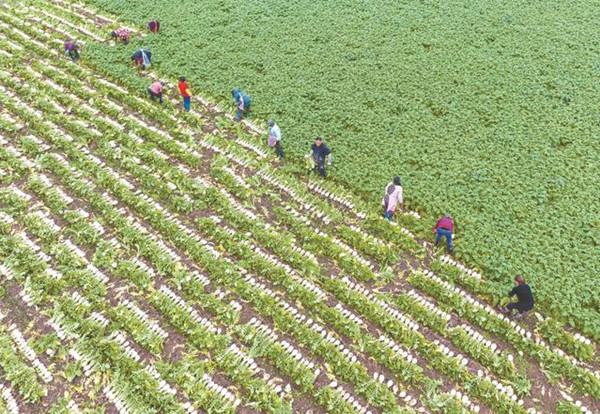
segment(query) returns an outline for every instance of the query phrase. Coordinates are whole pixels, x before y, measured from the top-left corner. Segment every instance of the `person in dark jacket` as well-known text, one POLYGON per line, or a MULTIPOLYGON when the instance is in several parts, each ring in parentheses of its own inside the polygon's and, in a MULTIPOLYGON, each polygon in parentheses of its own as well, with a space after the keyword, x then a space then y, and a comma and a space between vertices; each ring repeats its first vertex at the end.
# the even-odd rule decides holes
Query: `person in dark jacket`
POLYGON ((138 66, 141 66, 143 70, 151 66, 151 52, 145 49, 139 49, 131 56, 131 60, 138 66))
POLYGON ((451 214, 446 214, 444 217, 440 218, 433 229, 434 234, 436 234, 435 244, 437 247, 444 236, 446 239, 446 249, 447 253, 453 255, 454 253, 452 243, 454 227, 454 224, 450 215, 451 214))
POLYGON ((531 289, 525 282, 524 278, 518 274, 514 280, 516 286, 509 292, 509 296, 511 297, 516 295, 518 300, 519 301, 510 303, 507 307, 500 307, 500 310, 504 313, 511 313, 515 308, 518 312, 517 318, 521 318, 524 312, 528 312, 533 308, 534 304, 534 300, 533 295, 531 289))
POLYGON ((241 90, 237 89, 231 90, 231 94, 236 104, 237 110, 236 120, 241 120, 243 112, 245 112, 246 118, 250 118, 250 107, 252 103, 250 97, 241 90))
POLYGON ((312 155, 315 165, 318 170, 320 176, 324 178, 326 177, 325 163, 331 166, 330 159, 331 150, 324 144, 321 137, 316 137, 315 141, 311 147, 312 155))

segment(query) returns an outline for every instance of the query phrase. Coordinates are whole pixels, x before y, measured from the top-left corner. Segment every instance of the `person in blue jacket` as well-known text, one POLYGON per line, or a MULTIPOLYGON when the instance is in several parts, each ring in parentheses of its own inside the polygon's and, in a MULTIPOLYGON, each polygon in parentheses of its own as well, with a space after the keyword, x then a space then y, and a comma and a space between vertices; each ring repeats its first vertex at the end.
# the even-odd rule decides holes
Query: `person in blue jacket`
POLYGON ((152 53, 149 51, 145 49, 139 49, 131 56, 131 60, 138 66, 142 66, 142 69, 147 69, 151 64, 151 57, 152 53))
POLYGON ((236 119, 241 120, 243 114, 245 111, 246 118, 250 118, 250 107, 252 103, 250 97, 241 90, 235 89, 231 91, 231 93, 233 98, 236 104, 237 108, 237 114, 236 119))

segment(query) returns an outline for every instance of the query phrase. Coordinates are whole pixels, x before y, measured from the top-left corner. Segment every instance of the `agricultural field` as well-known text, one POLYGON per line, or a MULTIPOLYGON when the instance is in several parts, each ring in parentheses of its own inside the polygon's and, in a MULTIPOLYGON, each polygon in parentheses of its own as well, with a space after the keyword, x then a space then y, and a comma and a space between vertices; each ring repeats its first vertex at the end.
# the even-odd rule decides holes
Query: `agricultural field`
MULTIPOLYGON (((383 187, 397 174, 402 176, 408 205, 422 214, 429 226, 446 211, 452 213, 460 226, 456 250, 460 259, 485 270, 490 294, 497 300, 509 286, 512 275, 522 273, 534 289, 543 311, 571 324, 587 335, 600 339, 600 224, 600 176, 595 166, 600 165, 598 56, 600 7, 596 1, 500 2, 489 0, 454 2, 416 1, 352 1, 316 2, 308 0, 223 1, 180 1, 175 9, 170 0, 128 1, 94 0, 90 2, 142 26, 151 18, 160 18, 164 29, 161 36, 134 40, 126 53, 142 45, 154 52, 155 66, 175 78, 184 74, 204 97, 231 106, 229 90, 240 86, 253 97, 255 119, 275 118, 282 129, 289 158, 303 156, 315 134, 324 135, 335 156, 331 178, 342 182, 377 208, 383 187)), ((129 72, 122 50, 94 43, 87 53, 97 64, 121 76, 129 72)))
MULTIPOLYGON (((107 41, 107 33, 122 24, 117 15, 67 0, 0 3, 0 359, 0 412, 15 413, 389 413, 600 413, 600 357, 597 340, 568 327, 543 312, 532 314, 524 321, 513 321, 495 310, 486 269, 473 269, 435 250, 426 238, 428 223, 418 212, 407 210, 395 216, 395 226, 382 219, 369 202, 334 182, 298 175, 293 164, 281 168, 271 162, 261 126, 250 122, 239 123, 212 98, 196 96, 192 113, 183 114, 174 92, 160 106, 149 101, 142 86, 167 74, 157 65, 147 72, 106 64, 116 49, 128 58, 132 45, 122 48, 107 41), (59 58, 65 37, 84 44, 84 56, 76 63, 59 58)), ((141 41, 148 39, 142 25, 127 22, 141 41)))

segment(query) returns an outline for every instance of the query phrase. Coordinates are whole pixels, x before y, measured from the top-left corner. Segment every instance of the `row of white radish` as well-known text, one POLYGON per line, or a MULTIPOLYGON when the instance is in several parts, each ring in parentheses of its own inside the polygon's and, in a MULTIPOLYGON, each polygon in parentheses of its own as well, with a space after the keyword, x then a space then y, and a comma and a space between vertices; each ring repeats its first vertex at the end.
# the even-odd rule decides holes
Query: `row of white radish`
MULTIPOLYGON (((114 340, 123 348, 125 354, 136 361, 140 360, 139 354, 135 351, 122 334, 114 331, 110 338, 114 340)), ((13 337, 18 345, 23 351, 30 361, 35 355, 32 350, 28 347, 26 343, 14 325, 9 328, 13 337)), ((175 390, 169 386, 166 382, 158 377, 158 372, 151 366, 146 365, 145 368, 152 376, 160 382, 161 390, 174 395, 175 390)), ((50 325, 54 328, 61 339, 72 337, 72 333, 68 334, 61 328, 59 322, 50 319, 50 325)), ((87 308, 91 306, 89 302, 76 291, 72 291, 71 297, 75 302, 87 308)), ((90 319, 94 320, 104 326, 108 326, 108 320, 98 312, 91 313, 90 319)), ((37 246, 32 242, 21 232, 22 238, 26 238, 31 243, 25 243, 35 251, 37 246)), ((92 366, 88 363, 85 367, 88 374, 91 372, 92 366)), ((82 358, 74 349, 72 353, 78 360, 82 358)), ((52 377, 43 376, 47 383, 52 377)), ((72 411, 75 411, 76 405, 71 404, 72 411)), ((3 217, 11 217, 4 214, 3 217)), ((34 366, 38 367, 34 360, 34 366)))
MULTIPOLYGON (((543 339, 521 326, 515 321, 500 313, 490 306, 482 303, 473 297, 467 292, 459 288, 440 278, 431 271, 429 270, 423 270, 423 274, 435 282, 449 291, 462 296, 464 301, 474 306, 483 310, 493 317, 503 321, 511 326, 514 331, 523 337, 524 341, 532 341, 561 357, 566 359, 574 365, 581 365, 581 363, 576 359, 567 354, 560 349, 550 347, 543 339)), ((588 371, 600 379, 600 373, 595 371, 588 371)))

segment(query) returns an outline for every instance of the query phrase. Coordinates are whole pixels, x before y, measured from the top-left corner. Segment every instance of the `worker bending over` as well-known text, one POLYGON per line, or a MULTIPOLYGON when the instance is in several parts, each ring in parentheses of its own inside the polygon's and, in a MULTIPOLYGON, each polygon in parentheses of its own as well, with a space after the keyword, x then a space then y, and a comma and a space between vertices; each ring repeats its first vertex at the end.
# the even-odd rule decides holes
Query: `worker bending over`
POLYGON ((123 43, 123 44, 127 44, 130 40, 131 38, 131 34, 130 30, 124 27, 122 27, 111 32, 111 38, 112 38, 123 43))
POLYGON ((74 42, 65 42, 64 45, 64 54, 65 58, 66 56, 70 57, 73 62, 74 60, 74 62, 78 60, 80 56, 79 46, 74 42))
POLYGON ((156 34, 159 32, 160 28, 160 22, 156 20, 153 20, 149 22, 147 26, 148 28, 151 33, 156 34))
POLYGON ((436 234, 435 245, 438 246, 442 238, 445 237, 446 239, 446 249, 447 253, 453 255, 454 253, 452 244, 454 224, 450 215, 448 214, 443 217, 439 219, 436 225, 433 229, 434 234, 436 234))
POLYGON ((252 103, 250 97, 241 90, 237 89, 231 90, 231 94, 236 104, 237 110, 236 120, 241 120, 243 112, 245 112, 246 118, 250 118, 250 107, 252 103))
POLYGON ((163 81, 157 81, 152 84, 147 90, 149 94, 151 99, 154 103, 157 97, 161 106, 163 102, 162 97, 162 93, 165 82, 163 81))
POLYGON ((143 69, 147 69, 151 64, 151 52, 145 49, 139 49, 131 55, 131 59, 134 63, 135 65, 139 66, 143 69))

